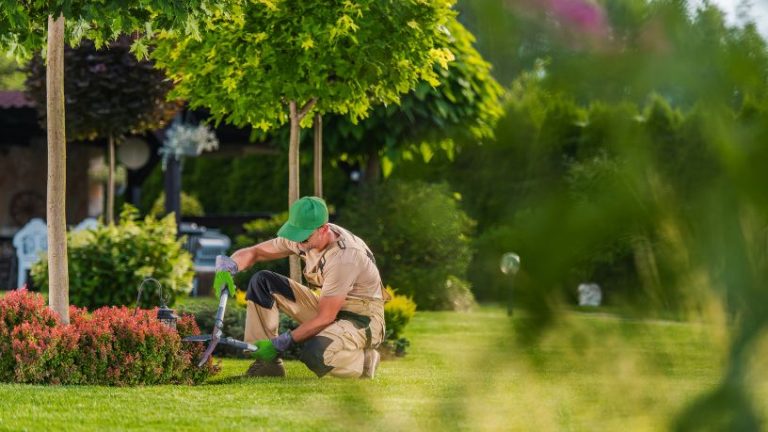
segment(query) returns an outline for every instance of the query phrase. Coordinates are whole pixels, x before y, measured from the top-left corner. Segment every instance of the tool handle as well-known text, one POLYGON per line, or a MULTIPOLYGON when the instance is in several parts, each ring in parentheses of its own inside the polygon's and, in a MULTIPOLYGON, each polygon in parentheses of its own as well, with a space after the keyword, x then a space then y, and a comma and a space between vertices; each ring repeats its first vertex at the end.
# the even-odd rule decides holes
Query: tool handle
POLYGON ((240 349, 253 352, 258 350, 258 347, 252 344, 247 343, 230 337, 226 337, 221 340, 221 343, 228 345, 233 346, 240 349))
POLYGON ((222 331, 224 323, 224 319, 226 307, 228 301, 229 293, 229 289, 225 288, 221 290, 218 308, 216 314, 214 328, 215 326, 214 332, 218 330, 220 332, 222 331))

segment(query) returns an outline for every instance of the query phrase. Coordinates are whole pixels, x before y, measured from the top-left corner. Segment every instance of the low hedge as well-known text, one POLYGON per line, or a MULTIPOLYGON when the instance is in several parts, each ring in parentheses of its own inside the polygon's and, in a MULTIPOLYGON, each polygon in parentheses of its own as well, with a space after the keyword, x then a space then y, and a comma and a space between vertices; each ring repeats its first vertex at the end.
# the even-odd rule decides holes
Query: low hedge
POLYGON ((156 319, 157 310, 135 310, 124 307, 103 307, 89 314, 85 309, 72 306, 70 310, 70 325, 62 325, 57 314, 48 309, 41 295, 21 290, 10 292, 0 300, 0 381, 7 382, 44 384, 131 385, 164 384, 199 384, 218 371, 211 359, 202 367, 196 367, 204 348, 203 344, 188 344, 180 342, 183 337, 201 333, 192 316, 182 316, 177 323, 177 331, 165 326, 156 319))

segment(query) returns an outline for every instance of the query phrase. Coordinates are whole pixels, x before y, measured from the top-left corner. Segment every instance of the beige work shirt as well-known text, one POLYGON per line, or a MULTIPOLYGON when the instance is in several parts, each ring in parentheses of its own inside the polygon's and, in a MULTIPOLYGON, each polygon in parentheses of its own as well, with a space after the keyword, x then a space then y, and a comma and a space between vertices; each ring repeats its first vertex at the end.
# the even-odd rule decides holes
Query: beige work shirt
POLYGON ((347 230, 335 224, 329 224, 332 231, 338 235, 338 239, 327 246, 324 250, 320 251, 313 249, 305 253, 299 248, 298 243, 279 237, 270 241, 278 250, 298 255, 305 261, 304 276, 310 286, 321 289, 320 296, 334 296, 343 295, 350 297, 365 299, 383 299, 381 278, 372 253, 364 241, 347 230))

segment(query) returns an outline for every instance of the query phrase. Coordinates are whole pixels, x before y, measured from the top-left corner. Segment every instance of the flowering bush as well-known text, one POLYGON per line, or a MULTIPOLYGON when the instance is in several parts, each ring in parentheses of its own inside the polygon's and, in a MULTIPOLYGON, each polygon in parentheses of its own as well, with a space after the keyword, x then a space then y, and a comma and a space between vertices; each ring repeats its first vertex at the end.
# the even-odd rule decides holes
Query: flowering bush
POLYGON ((410 297, 402 295, 397 295, 393 289, 388 286, 387 290, 392 299, 386 303, 384 307, 385 322, 387 334, 385 339, 392 340, 396 340, 400 338, 405 328, 416 313, 416 303, 410 297))
POLYGON ((182 316, 177 323, 178 332, 164 325, 156 319, 157 310, 134 310, 123 307, 104 307, 90 314, 84 309, 71 306, 69 326, 59 325, 58 317, 45 306, 42 296, 24 291, 13 291, 0 300, 0 381, 25 383, 127 385, 174 383, 191 384, 199 383, 218 371, 210 359, 201 369, 196 364, 203 351, 202 344, 182 344, 181 338, 201 332, 191 316, 182 316))
POLYGON ((385 358, 405 356, 407 348, 410 344, 409 340, 402 336, 404 330, 415 314, 417 305, 410 296, 400 295, 396 294, 394 289, 389 286, 385 287, 391 298, 384 306, 384 312, 386 331, 386 336, 379 349, 385 358))

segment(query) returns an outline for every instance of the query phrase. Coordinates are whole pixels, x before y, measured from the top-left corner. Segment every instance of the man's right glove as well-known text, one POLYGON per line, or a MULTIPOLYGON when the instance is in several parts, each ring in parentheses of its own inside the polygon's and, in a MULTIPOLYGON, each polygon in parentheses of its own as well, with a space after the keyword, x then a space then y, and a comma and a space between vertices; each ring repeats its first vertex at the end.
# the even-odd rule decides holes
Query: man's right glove
POLYGON ((259 349, 253 354, 255 358, 266 361, 273 361, 280 354, 292 346, 294 342, 290 331, 287 331, 274 338, 270 339, 259 340, 254 343, 259 349))
POLYGON ((238 269, 236 262, 229 257, 224 255, 220 255, 216 257, 215 264, 214 290, 217 298, 220 298, 222 287, 226 285, 229 291, 230 296, 234 296, 235 294, 236 287, 232 276, 237 273, 238 269))

